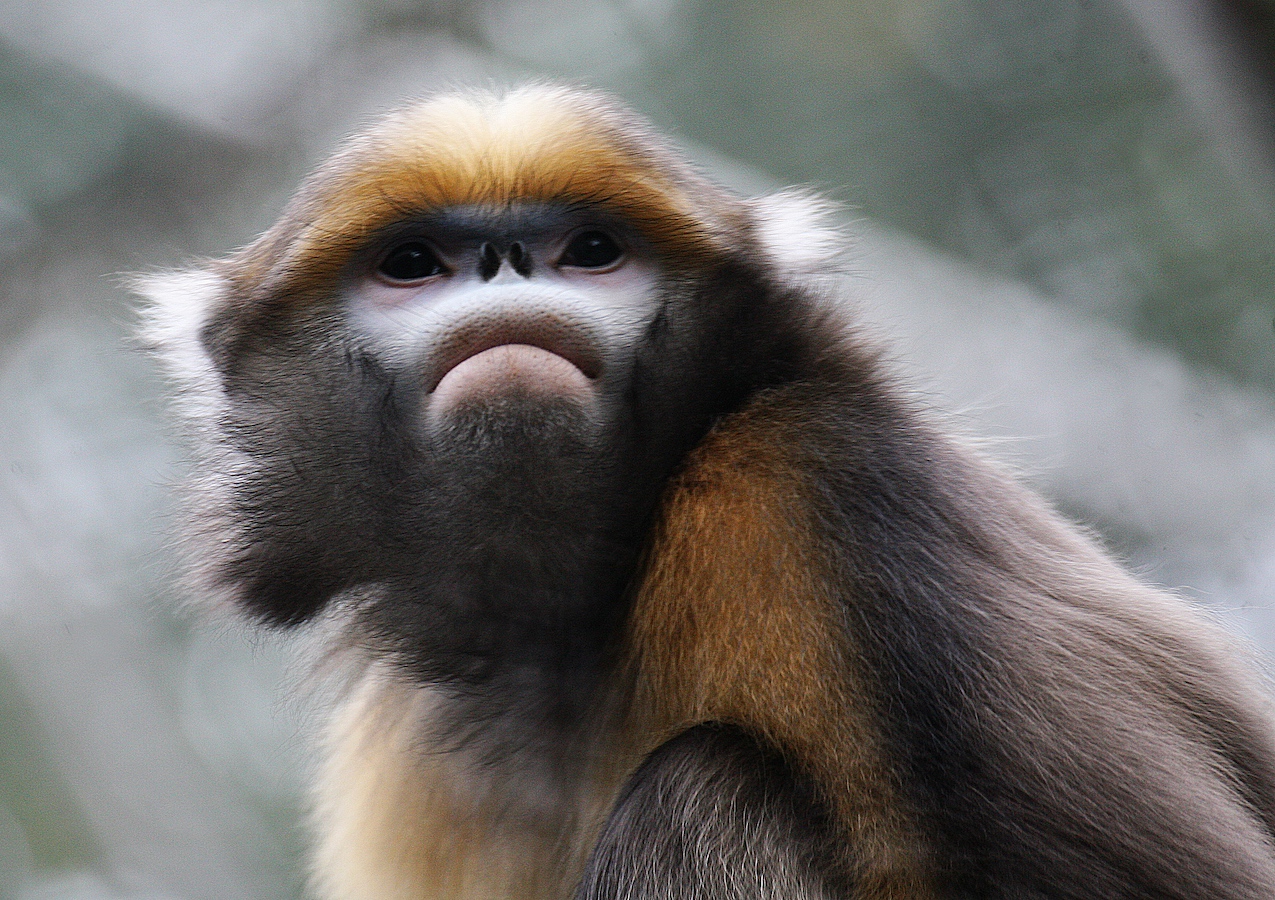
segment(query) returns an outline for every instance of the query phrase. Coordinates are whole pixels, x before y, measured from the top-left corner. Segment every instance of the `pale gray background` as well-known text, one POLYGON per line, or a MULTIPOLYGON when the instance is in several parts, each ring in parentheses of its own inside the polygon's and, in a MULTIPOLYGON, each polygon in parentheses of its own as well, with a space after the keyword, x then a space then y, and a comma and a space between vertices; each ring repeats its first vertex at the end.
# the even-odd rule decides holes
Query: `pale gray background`
MULTIPOLYGON (((487 0, 0 0, 0 900, 295 898, 302 891, 303 795, 311 714, 287 697, 288 648, 180 614, 164 544, 171 483, 182 470, 181 442, 164 422, 161 385, 151 361, 126 346, 135 312, 119 275, 228 251, 268 225, 300 176, 346 132, 397 100, 453 83, 503 83, 534 75, 578 79, 616 92, 680 140, 720 178, 748 192, 796 182, 826 189, 845 205, 856 236, 847 288, 922 393, 1102 536, 1148 578, 1188 593, 1268 652, 1275 644, 1272 580, 1275 575, 1275 255, 1266 32, 1229 33, 1216 4, 1159 0, 487 0)), ((1275 15, 1265 0, 1234 0, 1252 28, 1275 15)))

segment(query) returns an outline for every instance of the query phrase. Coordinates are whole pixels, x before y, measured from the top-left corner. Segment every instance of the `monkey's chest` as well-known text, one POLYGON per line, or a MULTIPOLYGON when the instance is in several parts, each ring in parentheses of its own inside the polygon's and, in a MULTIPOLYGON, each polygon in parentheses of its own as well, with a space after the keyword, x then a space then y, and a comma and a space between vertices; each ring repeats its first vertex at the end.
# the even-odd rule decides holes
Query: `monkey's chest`
POLYGON ((614 790, 586 771, 566 784, 527 774, 523 765, 481 763, 469 751, 433 748, 426 737, 438 699, 424 689, 396 684, 383 677, 369 676, 333 719, 316 794, 315 889, 324 900, 481 900, 496 897, 518 900, 547 900, 570 897, 614 790))

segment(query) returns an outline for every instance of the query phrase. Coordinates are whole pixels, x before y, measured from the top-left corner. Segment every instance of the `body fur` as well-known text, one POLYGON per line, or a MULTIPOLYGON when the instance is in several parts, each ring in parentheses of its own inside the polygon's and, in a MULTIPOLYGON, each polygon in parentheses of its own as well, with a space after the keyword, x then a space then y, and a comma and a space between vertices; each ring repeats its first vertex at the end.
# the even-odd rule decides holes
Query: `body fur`
POLYGON ((836 239, 818 200, 793 193, 744 202, 709 183, 636 119, 595 94, 537 85, 501 95, 446 95, 409 108, 351 142, 304 187, 276 227, 229 260, 150 282, 150 335, 181 384, 200 445, 189 536, 193 588, 279 626, 325 616, 359 675, 333 722, 316 800, 316 889, 328 900, 647 897, 708 898, 1268 898, 1275 895, 1275 744, 1266 696, 1209 622, 1178 599, 1138 584, 1090 540, 1007 476, 943 434, 898 387, 841 302, 820 287, 836 239), (424 378, 444 347, 536 343, 572 358, 575 332, 602 374, 543 386, 511 362, 514 387, 473 376, 452 408, 430 393, 462 354, 424 378), (386 255, 427 261, 419 276, 384 275, 386 255), (443 313, 472 296, 487 298, 454 329, 443 313), (616 298, 604 316, 579 297, 616 298))

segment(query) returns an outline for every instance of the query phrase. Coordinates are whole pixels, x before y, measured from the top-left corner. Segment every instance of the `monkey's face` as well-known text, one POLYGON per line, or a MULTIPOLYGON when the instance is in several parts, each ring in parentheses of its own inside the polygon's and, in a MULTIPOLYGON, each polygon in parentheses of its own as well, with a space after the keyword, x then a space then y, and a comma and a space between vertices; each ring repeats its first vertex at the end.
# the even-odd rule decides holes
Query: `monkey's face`
MULTIPOLYGON (((707 413, 692 414, 717 387, 697 375, 704 303, 671 275, 641 233, 600 209, 522 200, 496 208, 462 204, 403 218, 361 243, 325 295, 304 306, 283 307, 237 342, 222 364, 226 403, 221 430, 240 463, 217 512, 229 516, 240 539, 215 575, 235 587, 237 602, 266 620, 289 623, 311 616, 336 596, 357 630, 428 678, 482 683, 503 674, 582 665, 619 614, 655 501, 676 462, 707 426, 707 413)), ((216 346, 218 321, 205 328, 205 344, 216 346)))
POLYGON ((565 435, 551 433, 563 428, 584 445, 612 444, 626 426, 625 397, 631 393, 638 349, 660 307, 656 264, 638 235, 603 216, 559 206, 521 203, 494 210, 472 207, 450 208, 418 221, 400 223, 355 258, 342 305, 355 341, 391 375, 416 438, 436 454, 458 453, 465 458, 487 446, 490 464, 501 468, 510 452, 540 456, 565 435))
MULTIPOLYGON (((332 396, 344 394, 352 376, 366 398, 354 401, 349 424, 333 430, 376 449, 358 477, 378 527, 345 529, 344 540, 360 546, 362 579, 374 600, 363 610, 376 634, 391 635, 396 648, 439 677, 486 674, 493 658, 518 658, 536 646, 536 629, 587 629, 605 618, 637 549, 637 535, 663 475, 652 466, 674 434, 638 433, 646 381, 638 369, 651 352, 668 355, 652 328, 664 302, 657 262, 638 234, 603 215, 560 205, 522 202, 498 208, 452 207, 396 224, 354 256, 332 305, 355 363, 352 371, 319 363, 317 376, 332 396)), ((313 420, 283 436, 297 445, 332 438, 313 420)), ((315 462, 322 482, 330 469, 355 473, 350 459, 315 462)), ((327 341, 311 350, 321 360, 333 350, 327 341)), ((560 633, 544 644, 562 650, 560 633)))

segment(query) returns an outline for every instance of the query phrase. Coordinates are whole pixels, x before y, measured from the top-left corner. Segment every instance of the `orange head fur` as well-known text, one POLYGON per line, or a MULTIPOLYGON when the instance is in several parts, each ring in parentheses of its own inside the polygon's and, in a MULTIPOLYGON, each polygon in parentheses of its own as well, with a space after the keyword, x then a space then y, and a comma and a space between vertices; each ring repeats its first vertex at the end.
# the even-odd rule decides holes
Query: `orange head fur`
POLYGON ((740 204, 690 168, 643 124, 602 95, 557 86, 529 85, 505 93, 469 92, 439 95, 397 111, 348 144, 312 177, 275 226, 233 260, 228 274, 251 300, 295 302, 332 283, 355 251, 395 222, 453 206, 474 205, 498 208, 521 201, 555 202, 597 208, 632 222, 657 251, 673 252, 682 263, 710 259, 738 241, 744 215, 740 204))

